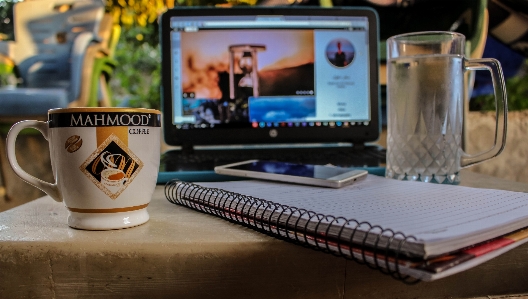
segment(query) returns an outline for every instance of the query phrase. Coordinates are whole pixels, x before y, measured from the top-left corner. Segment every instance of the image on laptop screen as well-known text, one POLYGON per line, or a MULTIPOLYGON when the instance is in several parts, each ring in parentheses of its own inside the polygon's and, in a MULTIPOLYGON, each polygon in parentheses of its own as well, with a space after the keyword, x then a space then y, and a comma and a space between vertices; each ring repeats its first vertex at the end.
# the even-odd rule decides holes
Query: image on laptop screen
POLYGON ((343 130, 354 127, 356 131, 360 130, 364 139, 375 138, 378 128, 378 105, 377 82, 372 82, 374 70, 377 77, 376 63, 377 43, 372 44, 372 21, 367 16, 342 13, 337 15, 313 14, 318 10, 300 10, 295 14, 267 14, 261 10, 241 10, 231 10, 227 15, 197 15, 180 13, 169 18, 170 36, 164 43, 170 45, 170 60, 163 59, 165 76, 170 75, 170 84, 164 84, 165 101, 165 117, 170 116, 170 120, 165 120, 180 137, 196 144, 208 144, 208 140, 199 137, 208 135, 213 139, 229 132, 239 132, 246 137, 237 142, 267 143, 255 136, 263 135, 269 139, 286 131, 296 132, 287 140, 309 142, 314 136, 322 135, 312 141, 329 141, 325 137, 350 141, 354 134, 343 130), (309 133, 310 128, 337 128, 330 135, 309 133), (364 132, 375 132, 364 138, 364 132), (170 104, 166 103, 170 94, 170 104))

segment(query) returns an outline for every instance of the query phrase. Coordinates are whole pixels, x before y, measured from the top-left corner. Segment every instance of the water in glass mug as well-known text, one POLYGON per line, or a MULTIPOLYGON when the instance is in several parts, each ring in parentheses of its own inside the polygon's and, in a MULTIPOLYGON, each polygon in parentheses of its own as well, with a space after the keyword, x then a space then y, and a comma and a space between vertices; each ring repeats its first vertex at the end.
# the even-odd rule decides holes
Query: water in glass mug
POLYGON ((388 64, 389 82, 388 116, 390 124, 395 124, 393 131, 389 126, 387 142, 390 149, 387 156, 387 169, 386 176, 402 180, 431 181, 441 183, 458 183, 460 167, 463 114, 463 78, 464 74, 463 57, 458 55, 418 55, 420 56, 398 58, 389 60, 388 64))

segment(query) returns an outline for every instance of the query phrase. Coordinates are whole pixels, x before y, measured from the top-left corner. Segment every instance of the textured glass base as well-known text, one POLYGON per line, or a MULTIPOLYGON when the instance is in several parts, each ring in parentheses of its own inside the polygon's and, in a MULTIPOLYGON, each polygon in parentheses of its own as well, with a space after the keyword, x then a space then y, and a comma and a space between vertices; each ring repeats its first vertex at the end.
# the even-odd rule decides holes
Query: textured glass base
POLYGON ((454 174, 446 175, 436 175, 408 174, 406 173, 402 174, 396 173, 388 169, 387 169, 385 177, 399 180, 408 181, 416 181, 433 183, 444 184, 458 185, 460 182, 460 177, 458 172, 454 174))

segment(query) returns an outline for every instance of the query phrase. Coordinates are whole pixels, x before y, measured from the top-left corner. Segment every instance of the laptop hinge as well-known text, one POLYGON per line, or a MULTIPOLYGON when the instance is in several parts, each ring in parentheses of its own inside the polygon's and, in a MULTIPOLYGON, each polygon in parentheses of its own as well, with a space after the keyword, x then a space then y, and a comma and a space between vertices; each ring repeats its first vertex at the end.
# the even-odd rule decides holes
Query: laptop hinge
POLYGON ((353 148, 357 150, 361 150, 365 149, 365 144, 363 143, 353 143, 352 149, 353 148))
POLYGON ((181 150, 183 154, 193 154, 194 152, 194 148, 192 144, 184 144, 181 146, 181 150))

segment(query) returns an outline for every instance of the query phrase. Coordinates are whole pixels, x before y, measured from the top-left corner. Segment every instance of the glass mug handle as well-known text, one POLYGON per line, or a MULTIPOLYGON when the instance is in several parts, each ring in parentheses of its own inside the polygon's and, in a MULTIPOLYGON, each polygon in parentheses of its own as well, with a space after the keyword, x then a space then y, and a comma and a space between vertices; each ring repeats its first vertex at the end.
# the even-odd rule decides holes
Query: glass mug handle
POLYGON ((496 59, 488 58, 484 58, 480 59, 466 59, 464 66, 465 70, 486 70, 490 71, 493 83, 496 108, 496 126, 494 142, 493 146, 489 149, 481 153, 474 155, 464 154, 461 158, 461 167, 467 167, 492 158, 500 154, 504 149, 506 142, 507 120, 507 97, 504 78, 500 64, 496 59))
POLYGON ((41 132, 45 139, 49 142, 48 137, 48 123, 40 121, 27 120, 16 123, 12 126, 7 137, 7 157, 10 164, 15 173, 22 179, 43 191, 55 200, 61 203, 62 199, 57 184, 48 183, 29 174, 21 168, 17 161, 15 153, 15 145, 16 139, 20 132, 22 130, 26 128, 34 128, 41 132))

